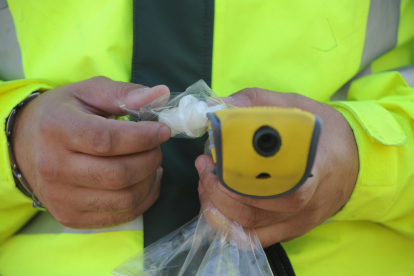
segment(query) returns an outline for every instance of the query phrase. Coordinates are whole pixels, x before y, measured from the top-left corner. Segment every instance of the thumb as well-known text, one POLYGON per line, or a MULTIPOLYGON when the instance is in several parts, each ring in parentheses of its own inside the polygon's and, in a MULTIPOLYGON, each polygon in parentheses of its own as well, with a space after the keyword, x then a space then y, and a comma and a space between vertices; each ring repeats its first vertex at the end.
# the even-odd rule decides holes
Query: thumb
POLYGON ((199 174, 199 178, 200 178, 199 182, 201 185, 198 190, 200 195, 205 192, 208 197, 214 197, 216 193, 221 193, 219 186, 219 182, 216 176, 210 172, 215 168, 214 162, 211 156, 201 155, 196 159, 195 164, 197 170, 199 174))
POLYGON ((228 99, 224 99, 225 102, 239 107, 260 106, 275 106, 287 108, 292 107, 303 108, 303 96, 295 93, 284 93, 272 91, 264 89, 256 88, 248 88, 240 91, 229 96, 228 99))
POLYGON ((105 77, 95 77, 75 84, 75 89, 71 90, 71 93, 78 99, 92 107, 112 115, 124 115, 124 111, 119 106, 126 103, 127 108, 136 110, 162 96, 168 97, 170 92, 167 86, 163 85, 160 85, 149 88, 143 85, 125 82, 114 81, 105 77))

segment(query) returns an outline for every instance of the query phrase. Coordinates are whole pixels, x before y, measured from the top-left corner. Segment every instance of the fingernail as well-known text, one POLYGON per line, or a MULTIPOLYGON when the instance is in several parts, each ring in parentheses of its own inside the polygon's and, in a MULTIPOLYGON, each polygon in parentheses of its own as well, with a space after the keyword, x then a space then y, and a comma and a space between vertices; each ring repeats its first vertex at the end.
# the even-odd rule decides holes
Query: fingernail
POLYGON ((171 134, 171 131, 169 127, 165 125, 163 126, 161 126, 159 130, 159 142, 162 143, 166 141, 170 138, 171 134))
POLYGON ((252 103, 250 99, 247 95, 243 95, 243 94, 236 93, 236 95, 229 96, 228 98, 232 98, 233 100, 233 102, 229 102, 227 103, 235 106, 238 107, 247 107, 252 106, 252 103))
POLYGON ((202 194, 204 191, 204 189, 202 185, 201 186, 201 182, 200 184, 199 182, 198 189, 199 194, 202 194))
POLYGON ((235 98, 233 96, 229 96, 227 97, 223 97, 222 99, 225 103, 229 104, 233 102, 235 102, 235 98))
POLYGON ((163 168, 160 166, 157 170, 157 177, 161 175, 162 177, 163 172, 163 168))
POLYGON ((157 86, 150 87, 146 87, 140 90, 142 91, 139 93, 144 94, 148 94, 152 92, 156 89, 158 88, 160 89, 164 89, 160 87, 164 86, 166 85, 155 85, 157 86))
POLYGON ((139 108, 139 105, 138 107, 134 106, 135 101, 139 100, 142 96, 142 95, 150 93, 152 91, 151 88, 145 87, 141 87, 132 90, 129 92, 125 102, 128 106, 129 109, 139 108))
POLYGON ((155 180, 157 184, 160 180, 161 181, 163 173, 163 168, 160 166, 157 170, 156 180, 155 180))
POLYGON ((200 175, 202 173, 206 165, 206 161, 203 157, 199 157, 197 160, 196 165, 196 167, 200 175))
POLYGON ((147 87, 141 90, 141 94, 146 94, 151 92, 152 90, 152 88, 147 87))

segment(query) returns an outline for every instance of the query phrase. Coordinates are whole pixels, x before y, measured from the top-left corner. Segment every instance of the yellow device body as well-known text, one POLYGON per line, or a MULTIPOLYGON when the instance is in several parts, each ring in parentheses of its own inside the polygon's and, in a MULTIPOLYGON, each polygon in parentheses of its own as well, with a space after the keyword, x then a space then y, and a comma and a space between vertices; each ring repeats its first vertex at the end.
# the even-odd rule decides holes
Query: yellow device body
POLYGON ((308 112, 293 108, 263 107, 249 107, 251 108, 227 109, 208 114, 210 121, 209 125, 210 147, 216 167, 214 171, 220 181, 225 187, 234 192, 245 196, 259 198, 272 198, 285 195, 299 188, 311 174, 321 127, 321 122, 318 117, 308 112))

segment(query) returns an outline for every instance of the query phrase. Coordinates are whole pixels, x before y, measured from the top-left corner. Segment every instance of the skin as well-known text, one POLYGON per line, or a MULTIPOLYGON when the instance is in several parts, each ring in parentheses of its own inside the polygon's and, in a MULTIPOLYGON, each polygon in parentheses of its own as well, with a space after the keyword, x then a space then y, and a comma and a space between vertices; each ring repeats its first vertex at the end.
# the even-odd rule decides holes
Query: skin
POLYGON ((108 227, 133 220, 147 210, 158 198, 162 173, 161 163, 162 157, 159 144, 169 139, 171 130, 164 124, 156 122, 130 122, 113 120, 110 115, 125 115, 119 105, 126 104, 128 109, 136 109, 169 92, 168 87, 161 85, 150 89, 142 85, 113 81, 104 77, 97 77, 88 80, 56 88, 43 94, 19 110, 12 137, 13 149, 19 167, 35 194, 51 214, 63 225, 72 228, 95 228, 108 227))
MULTIPOLYGON (((225 100, 229 103, 239 107, 258 106, 264 106, 295 107, 317 115, 322 119, 323 127, 313 169, 314 177, 308 179, 301 188, 292 193, 282 197, 273 199, 255 199, 241 196, 229 191, 220 184, 215 175, 210 173, 215 166, 211 156, 203 155, 196 159, 195 164, 200 176, 198 191, 203 210, 212 204, 227 217, 239 223, 246 228, 254 228, 263 247, 269 246, 278 242, 285 242, 303 235, 322 223, 341 209, 349 199, 355 186, 359 168, 359 163, 357 147, 352 130, 343 116, 335 109, 330 106, 294 93, 281 93, 255 88, 242 90, 225 100)), ((218 227, 216 219, 205 216, 214 229, 218 227)))

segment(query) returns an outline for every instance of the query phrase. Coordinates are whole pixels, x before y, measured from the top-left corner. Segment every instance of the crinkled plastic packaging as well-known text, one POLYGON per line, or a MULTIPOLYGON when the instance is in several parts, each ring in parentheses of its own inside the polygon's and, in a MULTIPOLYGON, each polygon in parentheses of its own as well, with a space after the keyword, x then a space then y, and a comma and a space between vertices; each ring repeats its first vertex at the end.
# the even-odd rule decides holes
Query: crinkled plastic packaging
MULTIPOLYGON (((114 269, 112 273, 116 275, 127 276, 208 276, 253 276, 257 275, 264 276, 273 275, 264 251, 254 229, 243 228, 240 224, 226 218, 210 203, 198 217, 136 254, 114 269)), ((166 123, 171 129, 171 137, 196 138, 206 133, 208 120, 205 114, 233 106, 227 105, 201 80, 190 86, 183 94, 173 93, 158 98, 149 104, 142 107, 138 110, 131 110, 121 106, 135 121, 157 121, 166 123)))
POLYGON ((203 80, 199 81, 187 88, 185 92, 181 93, 173 93, 158 98, 152 102, 142 107, 138 110, 127 109, 124 104, 120 106, 136 121, 152 121, 157 120, 166 124, 171 128, 171 137, 178 138, 195 138, 200 137, 206 133, 208 119, 206 113, 213 112, 223 109, 227 107, 223 100, 214 93, 203 80))
POLYGON ((111 273, 121 276, 195 276, 253 276, 257 275, 264 276, 273 275, 264 251, 254 229, 246 229, 239 224, 224 217, 214 206, 210 205, 196 218, 138 253, 114 269, 111 273), (210 225, 214 225, 214 230, 210 225))

